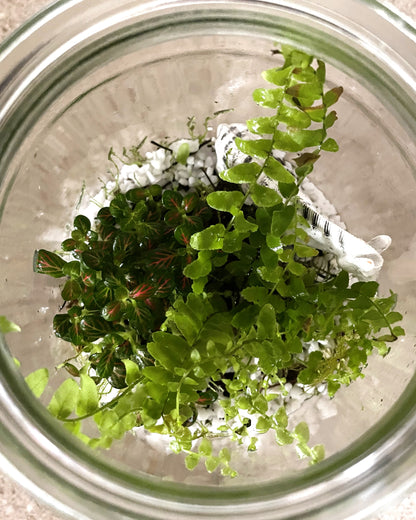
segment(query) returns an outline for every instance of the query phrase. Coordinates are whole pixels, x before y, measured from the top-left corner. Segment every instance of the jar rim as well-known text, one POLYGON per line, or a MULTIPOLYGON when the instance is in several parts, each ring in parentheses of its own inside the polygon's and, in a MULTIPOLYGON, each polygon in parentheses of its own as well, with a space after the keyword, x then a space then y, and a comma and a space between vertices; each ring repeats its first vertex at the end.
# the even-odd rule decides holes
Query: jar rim
MULTIPOLYGON (((319 514, 320 507, 328 507, 328 503, 318 502, 329 489, 333 491, 332 504, 338 499, 347 500, 352 494, 359 495, 361 487, 367 494, 375 496, 378 491, 378 478, 389 467, 393 478, 399 479, 399 469, 408 465, 415 458, 416 407, 411 398, 416 390, 416 375, 408 386, 401 398, 399 405, 389 412, 367 436, 304 474, 288 478, 285 483, 278 482, 280 489, 276 494, 277 483, 264 484, 254 490, 252 486, 246 486, 215 489, 217 505, 204 502, 213 496, 209 489, 163 482, 151 477, 128 477, 122 471, 115 473, 114 467, 93 456, 70 439, 69 434, 53 429, 54 420, 38 403, 34 403, 28 390, 20 379, 3 343, 0 353, 0 365, 4 362, 5 370, 0 376, 0 394, 9 407, 5 409, 11 426, 3 431, 0 441, 3 445, 3 451, 15 467, 24 466, 21 457, 11 445, 12 439, 17 436, 18 416, 23 423, 25 431, 20 433, 21 445, 28 444, 25 449, 50 476, 63 479, 70 487, 74 475, 82 476, 88 484, 87 489, 92 483, 110 498, 118 492, 123 496, 123 507, 127 508, 133 497, 142 499, 142 507, 160 507, 160 500, 170 505, 179 497, 188 499, 184 507, 174 504, 180 514, 195 515, 195 509, 185 511, 189 504, 199 504, 201 517, 208 518, 214 507, 223 508, 231 503, 234 517, 248 518, 248 513, 252 515, 260 500, 264 501, 264 511, 271 515, 281 494, 294 489, 293 501, 298 501, 299 507, 310 499, 310 492, 315 492, 316 504, 310 515, 319 514), (37 449, 43 450, 50 458, 49 462, 41 461, 37 449), (97 471, 92 481, 86 461, 97 471), (344 489, 346 480, 353 485, 350 489, 344 489), (43 432, 37 441, 34 434, 39 432, 43 432), (141 493, 136 493, 134 489, 142 489, 141 493), (25 418, 21 414, 22 410, 26 411, 25 418), (211 512, 204 510, 209 505, 211 512), (17 380, 17 388, 12 386, 17 380)), ((10 36, 0 47, 0 59, 11 54, 41 28, 46 31, 49 21, 64 14, 69 16, 72 7, 95 2, 71 0, 60 0, 41 12, 10 36)), ((351 0, 356 4, 362 4, 383 17, 412 42, 416 45, 416 25, 403 18, 384 3, 377 0, 351 0)), ((231 4, 263 4, 269 6, 288 3, 283 0, 252 0, 248 1, 232 0, 231 4)), ((196 3, 186 0, 173 0, 166 2, 156 0, 149 3, 155 5, 184 6, 196 3)), ((323 7, 331 4, 326 0, 307 2, 300 0, 301 3, 323 7)), ((218 6, 229 4, 229 1, 204 0, 198 4, 204 3, 218 6)), ((216 518, 223 518, 217 509, 216 518)), ((410 472, 407 486, 411 485, 410 472)))

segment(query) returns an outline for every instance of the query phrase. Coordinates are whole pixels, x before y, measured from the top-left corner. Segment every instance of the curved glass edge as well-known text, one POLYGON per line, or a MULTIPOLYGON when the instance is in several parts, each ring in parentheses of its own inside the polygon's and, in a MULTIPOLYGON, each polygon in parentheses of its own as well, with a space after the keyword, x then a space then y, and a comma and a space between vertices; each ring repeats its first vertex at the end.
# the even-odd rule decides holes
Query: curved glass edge
POLYGON ((258 511, 274 507, 286 493, 300 503, 307 498, 308 515, 302 518, 313 518, 324 504, 326 511, 332 506, 337 508, 352 497, 355 504, 361 494, 375 499, 371 506, 376 510, 378 501, 384 498, 378 494, 380 481, 387 473, 386 485, 383 489, 384 497, 400 483, 400 496, 416 484, 416 476, 412 470, 416 461, 416 404, 414 400, 416 389, 416 376, 406 389, 399 404, 365 435, 350 447, 316 466, 312 467, 297 475, 256 486, 248 485, 207 488, 163 481, 156 477, 128 473, 104 460, 70 435, 47 411, 31 393, 8 351, 4 338, 0 336, 0 362, 3 370, 0 376, 0 394, 8 406, 3 412, 0 441, 4 457, 14 469, 13 475, 24 473, 27 477, 23 483, 31 492, 38 492, 38 488, 43 489, 42 500, 55 507, 72 497, 75 504, 88 503, 93 500, 94 492, 101 491, 100 496, 105 509, 117 508, 117 497, 139 504, 143 499, 143 493, 147 498, 145 502, 157 501, 169 504, 179 501, 180 507, 188 505, 204 507, 209 506, 212 510, 230 505, 242 511, 238 513, 244 517, 244 511, 260 501, 262 506, 257 505, 258 511), (35 484, 29 480, 36 473, 42 474, 43 480, 35 484), (323 505, 322 500, 324 493, 327 499, 323 505), (314 501, 309 498, 313 493, 314 501))
MULTIPOLYGON (((358 445, 353 451, 347 451, 324 466, 316 470, 311 470, 301 483, 306 484, 312 480, 319 481, 319 478, 325 479, 325 476, 330 476, 341 469, 348 469, 349 460, 351 456, 358 457, 362 452, 362 448, 366 447, 370 451, 372 444, 367 440, 362 444, 360 452, 358 445)), ((186 492, 181 484, 179 489, 175 486, 165 483, 148 481, 145 479, 149 490, 155 491, 157 485, 158 494, 161 486, 165 491, 168 498, 171 494, 176 498, 183 492, 182 496, 187 496, 186 492)), ((387 432, 390 430, 389 425, 397 422, 395 432, 404 421, 403 416, 399 414, 399 411, 406 412, 408 417, 412 414, 414 415, 415 407, 410 408, 403 406, 401 408, 397 408, 392 415, 389 422, 385 424, 383 434, 387 435, 387 432)), ((41 416, 37 418, 35 413, 33 420, 41 421, 37 424, 42 424, 45 431, 54 431, 54 426, 51 419, 41 416)), ((411 389, 406 393, 407 399, 403 405, 411 403, 415 392, 416 384, 414 380, 411 389)), ((258 494, 244 495, 244 499, 255 499, 267 495, 269 488, 262 486, 263 494, 258 494)), ((229 490, 215 490, 215 492, 220 494, 220 499, 228 500, 230 496, 236 498, 233 494, 228 494, 229 490)), ((201 490, 199 495, 192 487, 192 499, 196 496, 203 499, 208 497, 205 490, 201 490)), ((83 452, 78 450, 76 446, 69 444, 74 453, 82 462, 83 456, 83 452)), ((63 448, 68 446, 68 439, 64 435, 61 439, 59 435, 57 439, 63 448)), ((145 482, 141 479, 129 479, 129 484, 133 486, 137 484, 144 486, 145 482)), ((369 438, 380 443, 383 438, 379 435, 383 432, 379 429, 376 434, 369 438)), ((23 405, 29 394, 22 388, 23 393, 20 402, 23 405)), ((116 475, 112 472, 112 476, 117 476, 121 481, 125 481, 123 472, 116 475)), ((62 0, 57 4, 68 4, 67 0, 62 0)), ((248 490, 241 489, 242 494, 253 490, 248 490)), ((109 467, 108 471, 113 472, 113 468, 109 467)), ((99 462, 97 458, 96 467, 98 468, 99 462)), ((238 491, 237 499, 240 493, 240 488, 238 491)), ((48 9, 53 9, 53 6, 48 9)), ((288 488, 283 488, 283 491, 288 488)))
MULTIPOLYGON (((36 485, 34 481, 27 478, 25 474, 20 471, 0 452, 0 464, 2 473, 11 479, 34 497, 37 501, 50 508, 60 513, 64 514, 66 518, 72 518, 76 520, 91 520, 91 519, 77 512, 56 499, 49 493, 42 488, 36 485)), ((3 434, 2 430, 0 424, 0 434, 3 434)))
MULTIPOLYGON (((411 111, 416 90, 416 73, 406 84, 405 71, 392 70, 396 83, 384 73, 382 65, 353 50, 349 53, 337 43, 335 37, 328 34, 324 42, 319 40, 316 27, 312 29, 308 37, 291 25, 283 29, 274 21, 255 13, 250 19, 243 16, 238 16, 231 10, 223 9, 219 18, 218 12, 205 11, 199 7, 193 11, 193 18, 182 11, 170 13, 168 38, 172 39, 180 34, 180 27, 186 26, 190 30, 196 32, 204 29, 195 19, 205 16, 207 21, 206 26, 210 22, 217 31, 226 31, 226 25, 232 21, 244 31, 244 27, 261 27, 268 37, 281 37, 283 42, 286 34, 290 29, 294 44, 307 48, 311 39, 315 42, 315 53, 343 69, 367 82, 367 86, 377 84, 378 89, 400 115, 408 128, 413 129, 416 116, 416 107, 411 111), (328 56, 328 47, 332 45, 331 56, 328 56)), ((45 96, 51 97, 53 89, 55 95, 68 85, 65 78, 70 76, 73 81, 101 60, 101 54, 112 45, 114 37, 120 38, 116 43, 141 40, 151 33, 155 34, 159 30, 163 30, 163 16, 155 16, 153 20, 135 24, 133 28, 121 29, 111 38, 103 36, 95 40, 64 60, 53 64, 57 68, 52 75, 53 80, 42 88, 38 85, 35 89, 21 94, 22 99, 12 123, 10 113, 8 116, 9 122, 6 142, 2 141, 0 146, 2 160, 6 160, 7 143, 13 138, 14 129, 19 129, 23 120, 30 116, 34 121, 44 103, 45 96), (26 107, 27 103, 24 98, 30 98, 30 106, 26 107), (33 101, 36 96, 37 102, 33 101)), ((35 77, 41 76, 46 71, 39 69, 35 77)))
POLYGON ((59 13, 71 8, 72 5, 83 1, 85 0, 54 0, 51 4, 46 6, 30 17, 22 24, 8 35, 4 40, 0 41, 0 62, 2 53, 9 53, 22 39, 26 39, 32 33, 39 29, 43 25, 59 13))
POLYGON ((395 26, 401 31, 406 31, 407 35, 416 43, 416 21, 409 17, 408 15, 401 11, 395 6, 389 2, 384 0, 360 0, 366 5, 373 9, 395 26))
MULTIPOLYGON (((72 8, 72 7, 83 3, 93 5, 87 0, 54 0, 51 4, 45 7, 24 22, 21 26, 16 29, 2 41, 0 43, 0 55, 7 50, 12 47, 22 39, 24 39, 44 25, 52 18, 72 8)), ((405 31, 408 36, 416 43, 416 22, 389 2, 385 0, 353 0, 361 3, 387 20, 398 29, 402 32, 405 31)), ((239 0, 205 0, 204 3, 216 6, 221 7, 221 4, 228 5, 239 2, 239 0)), ((175 7, 183 6, 184 0, 163 0, 164 8, 171 8, 175 11, 175 7)), ((308 2, 308 5, 313 7, 326 7, 328 6, 328 0, 313 0, 313 2, 308 2)), ((271 6, 275 6, 284 5, 278 0, 262 0, 262 3, 271 6)), ((144 0, 137 0, 136 4, 153 4, 161 2, 144 0)), ((185 2, 191 5, 197 3, 193 0, 185 0, 185 2)), ((331 0, 329 6, 333 7, 331 0)))

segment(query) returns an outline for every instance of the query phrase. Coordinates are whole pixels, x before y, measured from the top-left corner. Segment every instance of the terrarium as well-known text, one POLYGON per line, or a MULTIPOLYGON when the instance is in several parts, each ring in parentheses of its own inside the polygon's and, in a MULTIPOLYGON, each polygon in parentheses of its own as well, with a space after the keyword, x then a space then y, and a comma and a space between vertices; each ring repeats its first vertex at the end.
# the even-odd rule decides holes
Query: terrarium
MULTIPOLYGON (((59 2, 23 27, 1 48, 5 73, 1 91, 1 210, 2 314, 21 328, 2 339, 2 450, 5 462, 47 501, 74 517, 159 518, 238 518, 255 514, 262 518, 344 518, 368 514, 412 485, 414 461, 414 232, 414 29, 376 2, 347 1, 333 9, 327 2, 119 2, 79 2, 59 2)), ((2 321, 5 332, 14 327, 2 321)))

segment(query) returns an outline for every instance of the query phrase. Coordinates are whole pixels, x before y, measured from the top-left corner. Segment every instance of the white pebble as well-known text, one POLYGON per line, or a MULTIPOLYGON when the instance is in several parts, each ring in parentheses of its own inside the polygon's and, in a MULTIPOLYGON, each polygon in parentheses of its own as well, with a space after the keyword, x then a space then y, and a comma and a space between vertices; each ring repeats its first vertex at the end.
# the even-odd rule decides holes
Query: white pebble
POLYGON ((139 171, 139 166, 136 164, 123 164, 121 168, 120 169, 120 176, 123 177, 134 177, 139 171))
POLYGON ((154 184, 156 179, 155 180, 155 176, 149 171, 145 173, 147 174, 146 175, 148 179, 150 184, 154 184))
POLYGON ((203 160, 199 159, 195 161, 195 167, 198 168, 204 167, 205 164, 203 160))
POLYGON ((301 400, 304 393, 303 389, 298 386, 299 385, 294 385, 291 389, 288 396, 289 397, 294 400, 301 400))
POLYGON ((205 162, 206 167, 213 167, 214 165, 214 160, 212 156, 213 155, 210 155, 206 157, 205 162))

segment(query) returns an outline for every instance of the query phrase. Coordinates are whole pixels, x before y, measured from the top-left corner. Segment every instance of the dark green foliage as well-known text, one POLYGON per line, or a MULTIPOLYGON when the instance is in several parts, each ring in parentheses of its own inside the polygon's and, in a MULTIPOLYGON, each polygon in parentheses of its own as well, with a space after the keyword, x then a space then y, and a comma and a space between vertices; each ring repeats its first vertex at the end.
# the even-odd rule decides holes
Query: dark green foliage
POLYGON ((36 252, 34 260, 35 271, 52 276, 68 278, 61 290, 62 298, 71 306, 67 313, 55 315, 54 330, 57 336, 74 344, 79 351, 92 349, 90 344, 102 338, 107 345, 98 362, 96 353, 93 364, 99 377, 108 379, 111 375, 117 388, 123 383, 123 371, 117 368, 118 350, 120 344, 128 345, 124 356, 129 360, 140 346, 150 340, 153 331, 158 329, 165 318, 165 311, 174 301, 177 296, 189 292, 191 285, 183 274, 184 268, 196 258, 196 252, 189 247, 190 236, 207 225, 212 214, 203 198, 196 191, 184 197, 177 191, 151 187, 147 189, 134 189, 125 194, 118 193, 107 207, 100 209, 97 216, 95 230, 91 231, 91 223, 87 217, 79 214, 74 220, 74 230, 71 238, 63 241, 62 250, 71 251, 74 259, 68 263, 57 254, 40 249, 36 252))
MULTIPOLYGON (((360 377, 374 348, 382 355, 388 354, 387 345, 405 332, 396 324, 402 317, 395 309, 396 295, 380 298, 376 281, 351 284, 345 271, 319 284, 311 260, 319 252, 308 246, 304 221, 295 208, 299 186, 324 151, 336 151, 339 145, 326 134, 338 118, 334 110, 328 111, 343 93, 340 86, 325 92, 325 65, 302 52, 283 46, 284 65, 264 72, 262 77, 274 86, 257 89, 252 96, 259 105, 273 110, 273 115, 249 120, 247 126, 259 139, 235 140, 239 150, 255 158, 255 162, 241 164, 222 172, 219 190, 197 188, 186 193, 154 186, 116 194, 108 207, 101 208, 93 224, 83 215, 76 216, 71 237, 62 242, 62 251, 72 253, 71 262, 42 249, 35 253, 34 270, 57 278, 66 277, 61 294, 67 305, 67 312, 54 316, 54 334, 74 345, 77 353, 83 353, 81 370, 66 362, 63 366, 82 383, 67 380, 56 392, 48 408, 76 435, 92 446, 107 447, 134 426, 143 426, 151 432, 170 435, 172 451, 187 453, 186 465, 191 470, 202 460, 210 473, 220 467, 224 476, 235 476, 227 448, 215 453, 212 437, 225 435, 240 443, 247 439, 247 450, 255 450, 256 438, 249 435, 250 419, 241 413, 242 409, 256 419, 255 430, 260 434, 272 430, 279 445, 295 443, 300 454, 314 463, 324 458, 323 447, 309 447, 309 430, 304 422, 289 430, 284 401, 286 381, 315 386, 325 383, 331 396, 341 387, 360 377), (197 419, 199 410, 218 400, 226 416, 223 426, 213 432, 197 419), (298 152, 295 177, 273 155, 274 149, 298 152), (100 435, 92 440, 81 432, 82 419, 93 416, 100 435), (118 396, 107 404, 99 405, 105 382, 120 390, 118 396), (306 341, 321 344, 320 350, 302 356, 306 341), (276 190, 257 183, 262 173, 277 185, 276 190)), ((185 163, 190 147, 180 147, 176 160, 185 163)), ((33 388, 44 388, 45 373, 39 373, 40 382, 31 381, 33 388)), ((195 126, 192 118, 188 123, 191 133, 195 126)), ((137 160, 144 161, 136 149, 137 160)))

